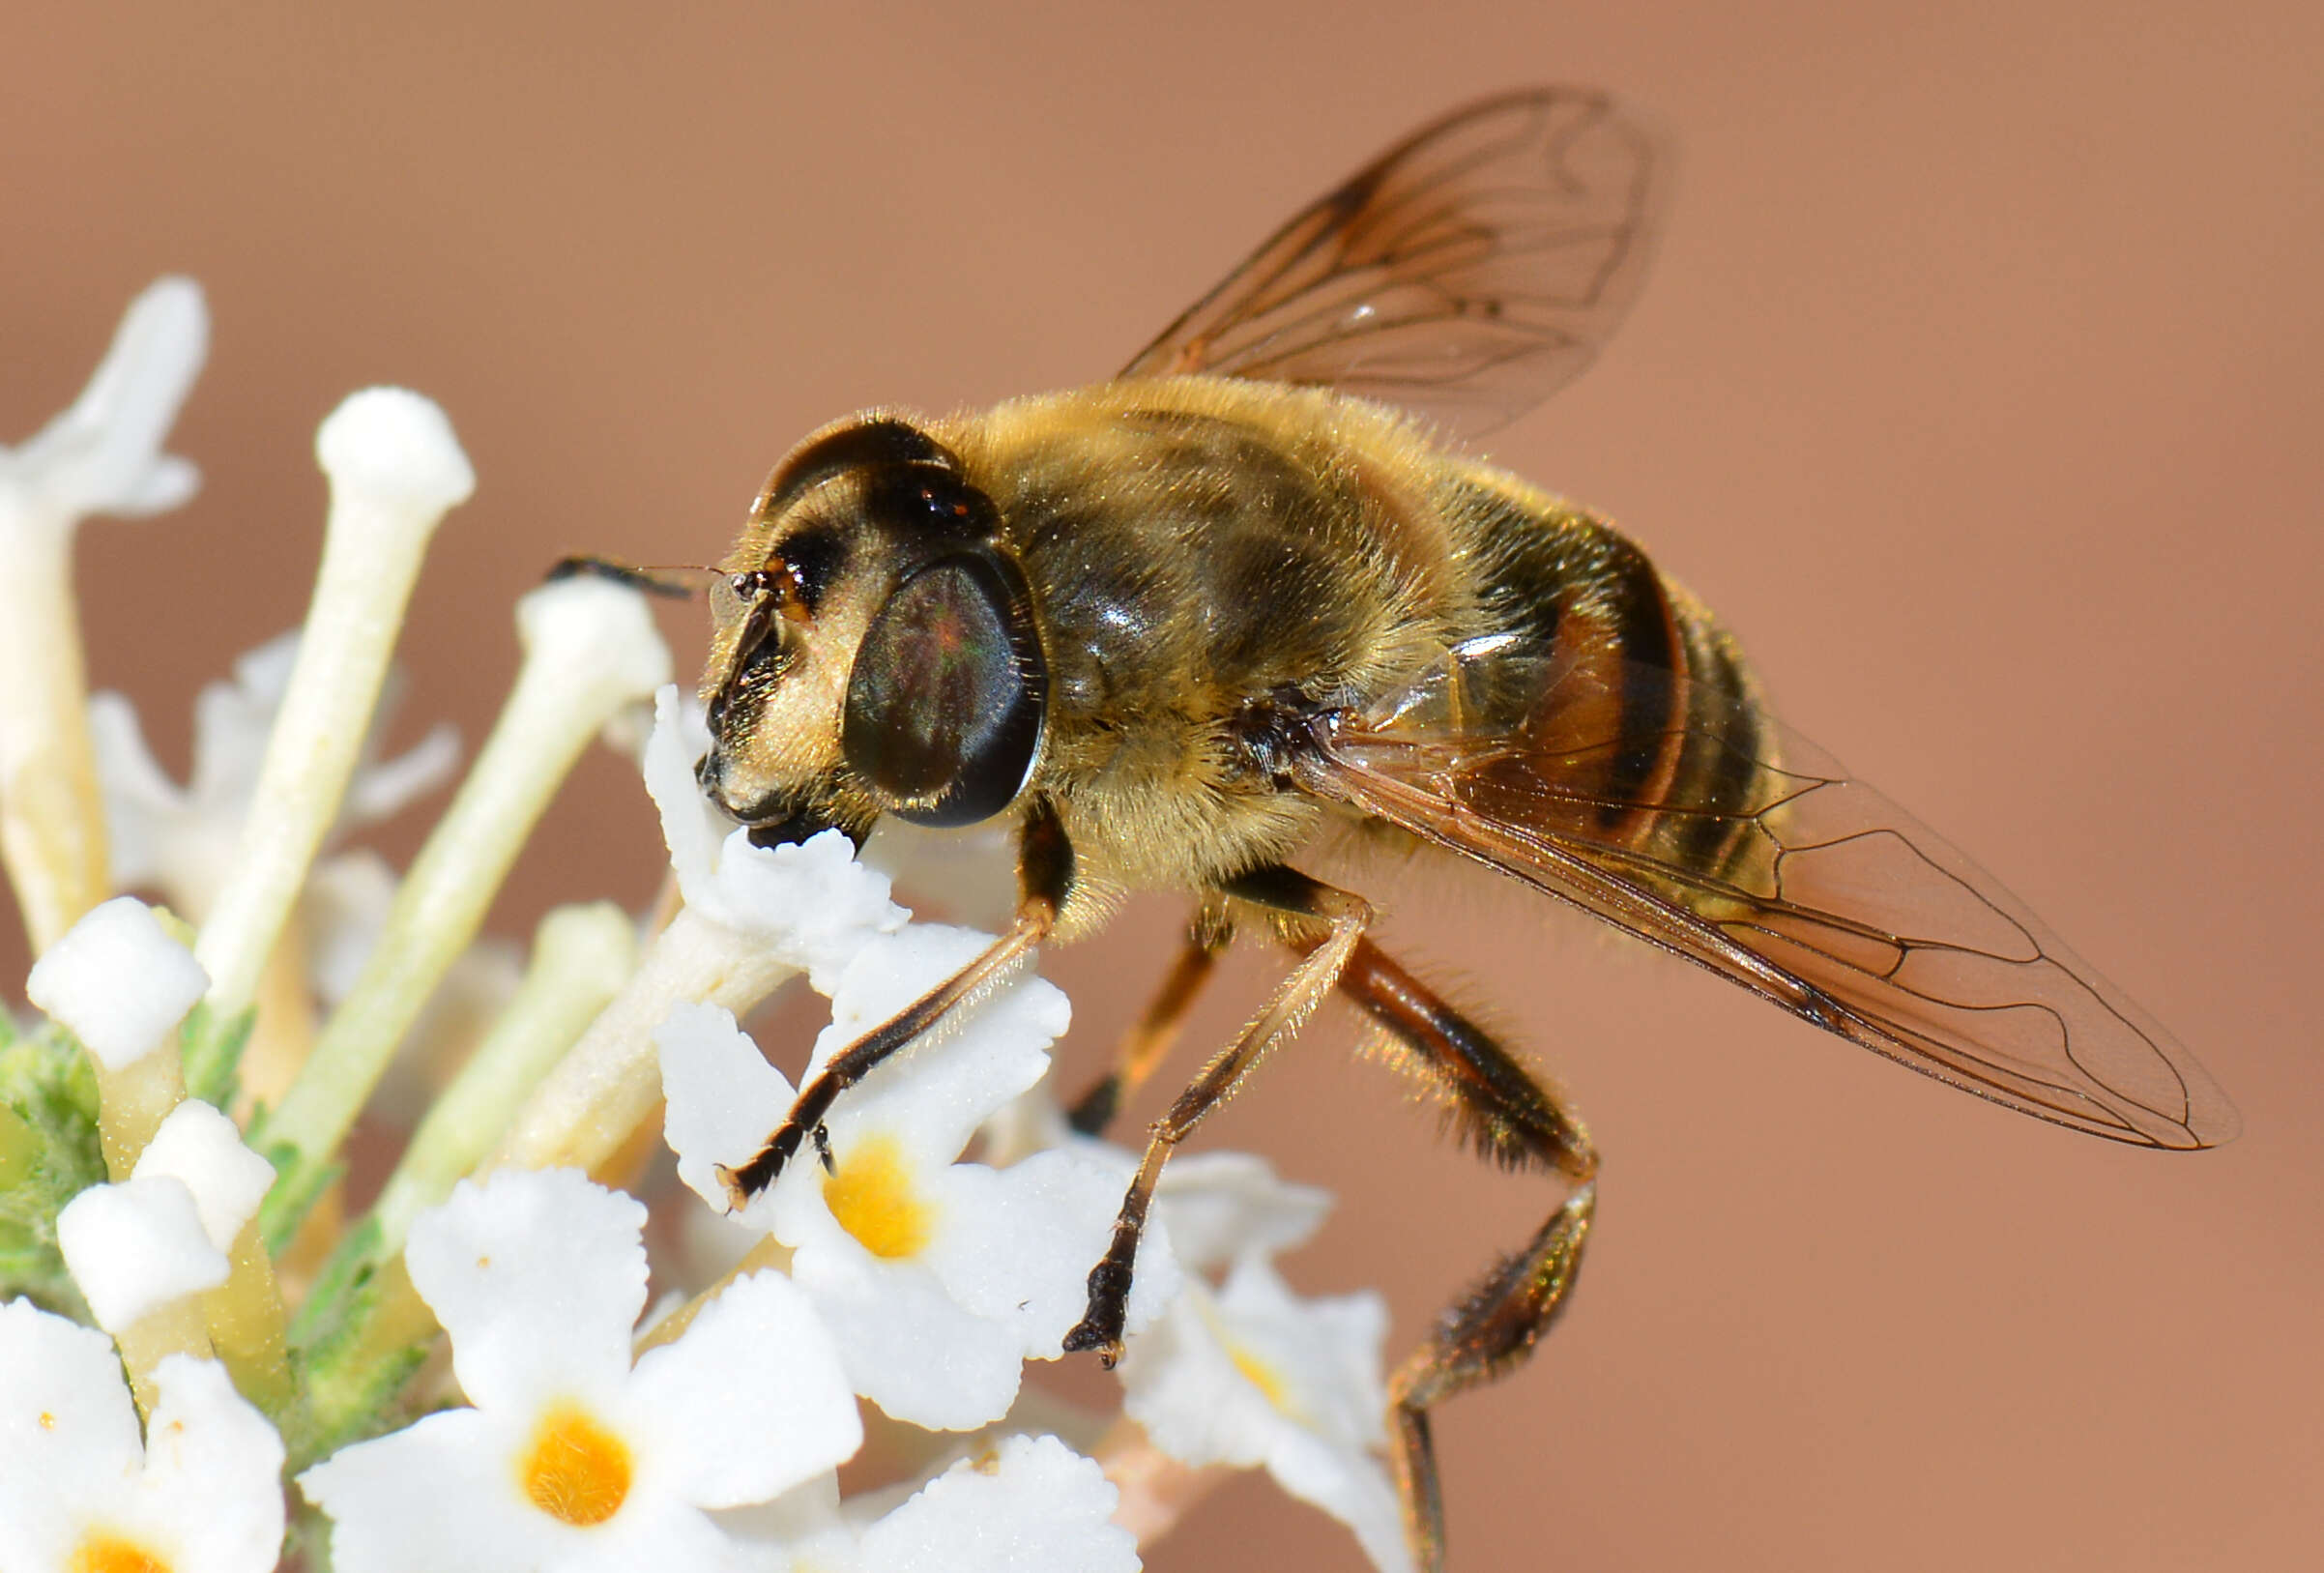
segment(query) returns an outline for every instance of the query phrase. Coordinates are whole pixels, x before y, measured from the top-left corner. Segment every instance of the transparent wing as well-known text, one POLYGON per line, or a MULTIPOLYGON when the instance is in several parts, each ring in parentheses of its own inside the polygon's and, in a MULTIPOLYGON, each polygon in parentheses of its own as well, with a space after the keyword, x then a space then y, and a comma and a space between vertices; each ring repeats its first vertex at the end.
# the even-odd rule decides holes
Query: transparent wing
POLYGON ((2119 1141, 2177 1150, 2216 1146, 2238 1133, 2236 1111, 2185 1048, 1964 855, 1739 696, 1637 662, 1565 662, 1507 649, 1457 654, 1424 681, 1324 736, 1307 787, 1488 864, 1720 974, 1816 1025, 1937 1078, 2030 1114, 2119 1141), (1667 706, 1601 702, 1608 686, 1661 684, 1671 689, 1667 706), (1484 738, 1467 717, 1509 713, 1518 695, 1529 719, 1519 729, 1484 738), (1638 778, 1641 758, 1668 761, 1644 787, 1609 793, 1607 781, 1638 778), (1640 709, 1671 719, 1627 730, 1618 715, 1640 709))
POLYGON ((1644 272, 1669 165, 1653 138, 1602 94, 1564 87, 1515 91, 1464 108, 1417 131, 1302 212, 1129 364, 1124 378, 1201 372, 1335 388, 1414 409, 1470 436, 1491 429, 1528 408, 1583 370, 1624 315, 1644 272))

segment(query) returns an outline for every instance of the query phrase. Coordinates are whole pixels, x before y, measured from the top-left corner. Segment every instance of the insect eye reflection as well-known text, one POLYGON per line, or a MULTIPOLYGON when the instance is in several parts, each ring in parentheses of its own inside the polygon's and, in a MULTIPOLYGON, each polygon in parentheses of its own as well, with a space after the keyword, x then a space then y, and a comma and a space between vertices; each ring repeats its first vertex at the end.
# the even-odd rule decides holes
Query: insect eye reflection
POLYGON ((841 741, 848 766, 880 795, 888 811, 916 824, 943 827, 977 823, 1007 808, 1031 770, 1046 712, 1047 669, 1031 626, 1022 582, 997 556, 973 550, 941 558, 905 579, 874 617, 857 650, 848 691, 841 741))

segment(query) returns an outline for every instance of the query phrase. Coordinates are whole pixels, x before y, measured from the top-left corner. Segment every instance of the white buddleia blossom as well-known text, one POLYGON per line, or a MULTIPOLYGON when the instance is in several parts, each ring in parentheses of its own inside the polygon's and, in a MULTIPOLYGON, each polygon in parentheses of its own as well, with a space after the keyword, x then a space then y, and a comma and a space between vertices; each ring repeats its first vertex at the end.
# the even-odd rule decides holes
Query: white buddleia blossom
POLYGON ((990 1457, 958 1461, 892 1510, 864 1524, 830 1509, 810 1517, 782 1541, 770 1543, 773 1568, 789 1573, 1130 1573, 1142 1566, 1133 1535, 1110 1521, 1119 1495, 1095 1463, 1077 1454, 1053 1436, 1009 1436, 990 1457))
POLYGON ((482 1184, 467 1183, 413 1225, 404 1258, 415 1285, 450 1334, 455 1377, 471 1407, 442 1411, 392 1435, 347 1447, 300 1476, 300 1488, 332 1518, 332 1564, 342 1573, 372 1573, 741 1566, 741 1552, 711 1512, 771 1500, 853 1456, 862 1429, 829 1335, 803 1295, 777 1271, 736 1281, 675 1340, 631 1360, 633 1326, 646 1301, 645 1208, 570 1171, 503 1174, 482 1184))
POLYGON ((238 1395, 220 1364, 179 1355, 161 1360, 155 1374, 159 1395, 143 1435, 112 1342, 102 1334, 16 1299, 0 1304, 0 1567, 15 1573, 261 1573, 276 1566, 284 1532, 281 1442, 264 1416, 238 1395))
POLYGON ((198 486, 199 473, 189 460, 160 450, 208 351, 208 317, 199 287, 184 277, 165 277, 149 286, 131 306, 102 363, 74 403, 35 436, 13 449, 0 447, 0 494, 71 519, 102 512, 132 517, 169 510, 187 502, 198 486))
POLYGON ((1381 1461, 1386 1395, 1380 1372, 1387 1308, 1376 1293, 1309 1299, 1296 1296, 1261 1254, 1241 1257, 1217 1291, 1193 1280, 1152 1329, 1130 1343, 1120 1368, 1127 1413, 1162 1451, 1191 1466, 1264 1467, 1286 1491, 1347 1523, 1380 1573, 1407 1573, 1410 1566, 1396 1491, 1381 1461))
POLYGON ((808 975, 811 985, 828 995, 841 973, 876 936, 894 934, 911 917, 890 899, 890 880, 857 859, 847 837, 832 830, 794 845, 762 849, 715 810, 701 791, 693 768, 711 744, 701 709, 681 699, 674 685, 654 695, 654 722, 641 758, 646 787, 654 801, 684 913, 743 936, 808 975))
MULTIPOLYGON (((102 691, 90 700, 90 723, 105 807, 114 881, 121 887, 158 889, 180 911, 199 915, 227 875, 256 788, 265 749, 297 656, 299 634, 292 629, 236 658, 232 681, 206 685, 195 701, 191 770, 182 786, 154 758, 130 697, 102 691)), ((449 724, 437 725, 402 754, 381 759, 378 749, 390 711, 384 705, 368 734, 340 813, 342 830, 389 817, 448 779, 458 759, 457 734, 449 724)))
MULTIPOLYGON (((1027 979, 999 989, 951 1030, 909 1046, 847 1091, 827 1119, 829 1165, 819 1163, 813 1143, 741 1216, 793 1250, 792 1271, 835 1327, 855 1388, 893 1417, 932 1428, 968 1429, 999 1418, 1016 1398, 1024 1359, 1055 1357, 1087 1306, 1087 1273, 1104 1253, 1122 1188, 1116 1172, 1068 1151, 1038 1151, 1003 1169, 956 1160, 980 1124, 1046 1073, 1049 1044, 1067 1024, 1064 997, 1042 979, 1027 979)), ((696 1005, 676 1010, 659 1033, 669 1110, 665 1127, 683 1180, 713 1207, 727 1201, 715 1168, 744 1164, 791 1107, 795 1090, 720 1009, 696 1005)), ((971 961, 991 940, 973 931, 919 925, 869 941, 837 980, 832 1018, 807 1064, 810 1079, 839 1050, 971 961)), ((1177 1287, 1165 1229, 1146 1239, 1129 1309, 1132 1327, 1148 1322, 1177 1287)))

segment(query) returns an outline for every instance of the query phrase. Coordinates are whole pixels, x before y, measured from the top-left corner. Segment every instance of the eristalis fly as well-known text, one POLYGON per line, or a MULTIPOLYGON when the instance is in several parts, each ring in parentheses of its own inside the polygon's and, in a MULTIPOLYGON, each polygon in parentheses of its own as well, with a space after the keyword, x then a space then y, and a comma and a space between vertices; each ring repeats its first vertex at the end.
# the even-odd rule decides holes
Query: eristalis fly
POLYGON ((2123 1143, 2193 1150, 2232 1137, 2237 1116, 2187 1051, 1966 858, 1775 722, 1735 645, 1705 609, 1602 519, 1448 445, 1522 411, 1581 371, 1622 316, 1642 276, 1666 185, 1653 139, 1601 94, 1551 87, 1491 98, 1421 129, 1298 215, 1107 383, 933 419, 878 409, 815 432, 775 467, 713 589, 717 626, 703 690, 713 739, 700 782, 763 845, 838 829, 859 844, 882 815, 931 827, 1011 826, 1020 886, 1014 924, 969 967, 829 1061, 755 1159, 722 1175, 738 1204, 774 1180, 846 1088, 1041 943, 1089 934, 1129 890, 1186 891, 1198 905, 1188 943, 1109 1074, 1072 1111, 1093 1132, 1152 1067, 1236 929, 1265 933, 1296 958, 1264 1007, 1157 1119, 1067 1349, 1119 1354, 1126 1293, 1155 1183, 1173 1149, 1335 989, 1373 1021, 1484 1157, 1562 1180, 1564 1202, 1458 1302, 1392 1380, 1392 1446, 1416 1564, 1440 1568, 1443 1540, 1429 1409, 1521 1360, 1564 1304, 1591 1223, 1597 1156, 1582 1121, 1510 1050, 1369 939, 1376 907, 1308 871, 1336 834, 1472 859, 1727 977, 1815 1025, 1993 1101, 2123 1143))

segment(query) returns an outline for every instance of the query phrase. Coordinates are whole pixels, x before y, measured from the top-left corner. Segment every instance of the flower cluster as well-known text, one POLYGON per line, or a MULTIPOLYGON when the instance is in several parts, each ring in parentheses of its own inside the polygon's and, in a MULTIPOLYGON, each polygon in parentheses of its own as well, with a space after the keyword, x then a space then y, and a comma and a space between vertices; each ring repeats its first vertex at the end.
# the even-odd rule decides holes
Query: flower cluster
POLYGON ((1381 1569, 1408 1565, 1382 1449, 1380 1299, 1302 1299, 1270 1265, 1320 1223, 1328 1201, 1241 1153, 1189 1155, 1166 1174, 1130 1296, 1118 1407, 1086 1410, 1027 1383, 1079 1319, 1135 1157, 1067 1130, 1048 1089, 1068 1002, 1030 973, 1004 979, 847 1090, 802 1160, 733 1216, 720 1180, 783 1121, 798 1090, 736 1023, 796 974, 831 1004, 800 1083, 992 943, 978 931, 913 920, 883 872, 836 833, 767 850, 716 818, 692 781, 704 737, 638 592, 604 577, 561 578, 517 602, 524 657, 498 720, 409 869, 335 842, 432 791, 456 765, 449 732, 391 760, 375 747, 392 650, 425 544, 474 481, 443 413, 400 390, 357 393, 322 424, 315 449, 333 490, 316 592, 304 630, 261 645, 199 701, 192 779, 181 787, 149 757, 128 698, 85 694, 69 565, 80 518, 170 508, 198 478, 161 446, 205 351, 199 292, 167 279, 139 299, 81 400, 0 463, 0 853, 36 953, 23 1022, 0 1010, 0 1568, 85 1573, 545 1568, 1128 1570, 1224 1468, 1265 1467, 1288 1491, 1344 1520, 1381 1569), (480 933, 485 909, 566 770, 595 737, 637 738, 651 710, 642 764, 671 855, 670 889, 645 918, 604 901, 552 912, 524 960, 480 933), (402 1145, 368 1208, 349 1205, 347 1141, 359 1121, 402 1145), (674 1180, 651 1161, 657 1134, 676 1156, 674 1180))

